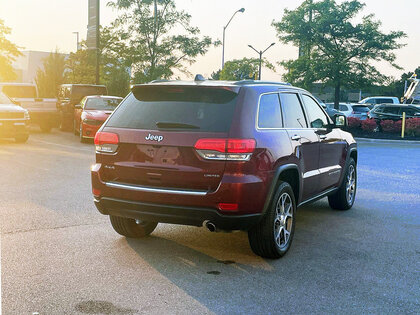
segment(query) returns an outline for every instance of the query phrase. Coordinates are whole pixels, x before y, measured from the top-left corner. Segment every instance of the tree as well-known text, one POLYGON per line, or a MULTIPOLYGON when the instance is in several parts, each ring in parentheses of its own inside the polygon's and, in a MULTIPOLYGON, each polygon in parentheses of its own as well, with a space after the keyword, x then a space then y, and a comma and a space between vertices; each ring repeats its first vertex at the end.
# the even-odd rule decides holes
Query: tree
POLYGON ((56 98, 58 95, 58 87, 64 83, 65 60, 65 56, 57 51, 51 52, 49 56, 43 60, 43 69, 38 68, 37 73, 35 80, 37 85, 39 94, 40 97, 49 98, 56 98))
POLYGON ((305 0, 296 10, 286 10, 281 22, 273 22, 279 39, 283 42, 293 44, 300 47, 304 47, 304 53, 296 60, 290 60, 281 62, 288 72, 283 78, 288 81, 308 88, 309 84, 316 81, 335 87, 335 108, 338 108, 340 91, 343 86, 353 88, 375 84, 381 84, 388 79, 371 62, 386 61, 396 68, 401 69, 395 63, 396 56, 393 51, 405 46, 398 41, 406 36, 404 32, 398 31, 393 31, 388 34, 380 32, 381 22, 375 21, 373 14, 365 16, 359 24, 354 24, 354 19, 366 5, 356 0, 345 1, 337 4, 335 0, 323 0, 314 3, 310 0, 305 0))
MULTIPOLYGON (((229 61, 225 63, 223 70, 221 70, 219 76, 220 80, 237 80, 254 79, 258 79, 259 65, 259 58, 244 58, 242 59, 229 61)), ((263 65, 267 68, 274 70, 274 66, 265 59, 263 59, 263 65)))
POLYGON ((95 74, 95 65, 96 51, 87 49, 85 42, 80 42, 80 48, 76 53, 71 52, 69 57, 65 63, 66 70, 65 75, 65 79, 66 83, 79 84, 94 84, 96 79, 95 74))
POLYGON ((0 19, 0 81, 10 81, 16 79, 16 74, 12 66, 12 62, 16 60, 16 56, 17 57, 21 55, 17 46, 5 37, 11 33, 11 29, 4 25, 4 21, 0 19))
POLYGON ((156 16, 154 17, 153 0, 112 0, 108 5, 119 10, 121 14, 112 25, 115 37, 119 38, 120 47, 119 55, 131 65, 135 83, 141 83, 160 78, 171 78, 176 70, 182 73, 189 73, 185 64, 192 64, 198 55, 204 55, 212 44, 211 38, 206 36, 199 38, 200 29, 190 26, 191 16, 185 12, 177 10, 174 0, 157 0, 156 16), (175 29, 180 33, 175 35, 171 33, 175 29))

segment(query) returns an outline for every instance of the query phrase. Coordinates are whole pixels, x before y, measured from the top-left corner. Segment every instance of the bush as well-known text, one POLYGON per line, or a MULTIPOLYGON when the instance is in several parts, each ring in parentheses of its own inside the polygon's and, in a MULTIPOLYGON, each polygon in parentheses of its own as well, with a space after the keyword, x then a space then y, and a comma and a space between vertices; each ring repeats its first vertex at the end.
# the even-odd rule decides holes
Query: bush
POLYGON ((357 129, 361 127, 362 121, 360 119, 353 117, 349 117, 347 118, 348 122, 348 128, 351 129, 357 129))
POLYGON ((415 136, 420 136, 420 118, 411 118, 406 120, 406 131, 408 135, 415 136))
POLYGON ((397 120, 399 121, 395 121, 394 124, 394 132, 399 133, 401 133, 402 127, 402 120, 397 120))
POLYGON ((380 122, 380 126, 381 126, 383 132, 395 132, 395 125, 394 121, 390 120, 384 120, 380 122))
POLYGON ((362 120, 361 126, 362 130, 369 132, 374 132, 377 128, 378 127, 376 122, 375 119, 367 119, 363 121, 362 120))

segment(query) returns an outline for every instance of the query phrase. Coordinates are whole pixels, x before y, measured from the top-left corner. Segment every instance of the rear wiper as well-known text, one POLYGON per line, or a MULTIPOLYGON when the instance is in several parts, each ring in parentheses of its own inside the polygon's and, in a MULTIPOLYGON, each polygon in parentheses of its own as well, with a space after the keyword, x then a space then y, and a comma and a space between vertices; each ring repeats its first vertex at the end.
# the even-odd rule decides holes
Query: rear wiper
POLYGON ((156 125, 158 128, 177 129, 200 129, 200 127, 194 125, 181 123, 171 122, 157 122, 156 125))

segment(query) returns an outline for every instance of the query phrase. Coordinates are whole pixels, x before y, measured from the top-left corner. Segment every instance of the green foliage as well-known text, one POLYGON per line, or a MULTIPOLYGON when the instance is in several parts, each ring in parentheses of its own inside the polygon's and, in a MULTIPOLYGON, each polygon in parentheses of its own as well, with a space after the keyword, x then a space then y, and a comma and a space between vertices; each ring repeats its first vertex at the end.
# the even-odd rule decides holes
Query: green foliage
MULTIPOLYGON (((100 48, 100 83, 107 85, 109 95, 121 96, 125 96, 129 93, 130 77, 126 64, 123 59, 119 56, 118 51, 120 44, 118 40, 114 37, 108 28, 101 29, 100 48)), ((87 49, 85 42, 82 42, 79 50, 75 53, 70 53, 69 57, 66 61, 66 66, 65 79, 66 83, 81 84, 95 84, 96 78, 96 51, 87 49)))
POLYGON ((11 81, 16 79, 16 74, 12 66, 12 62, 16 60, 16 57, 20 56, 21 54, 18 49, 19 48, 5 37, 11 33, 11 29, 4 25, 4 21, 0 19, 0 81, 11 81))
POLYGON ((398 43, 400 39, 406 37, 405 33, 398 31, 392 31, 388 34, 382 33, 380 29, 381 23, 375 20, 373 14, 363 17, 361 23, 355 25, 354 20, 363 8, 364 4, 357 0, 346 1, 338 3, 334 0, 323 0, 316 2, 306 0, 296 10, 286 10, 281 22, 273 22, 279 39, 283 42, 290 43, 303 48, 303 54, 296 60, 289 60, 281 63, 288 72, 283 78, 287 81, 310 89, 312 82, 319 82, 335 87, 335 102, 338 107, 341 86, 360 88, 358 87, 384 83, 388 78, 379 71, 371 62, 386 61, 396 68, 400 69, 395 63, 396 56, 393 51, 405 45, 398 43))
POLYGON ((152 0, 116 0, 108 2, 108 5, 120 11, 120 15, 111 26, 113 35, 119 39, 119 55, 132 69, 135 83, 142 83, 161 78, 171 78, 176 70, 182 73, 189 73, 185 64, 192 64, 198 55, 204 55, 212 44, 211 38, 206 36, 202 38, 198 36, 200 32, 198 28, 190 26, 191 16, 185 12, 177 10, 174 0, 158 0, 157 18, 155 20, 152 0), (174 30, 179 34, 171 35, 174 30))
MULTIPOLYGON (((225 63, 223 70, 219 73, 220 80, 237 80, 254 79, 258 79, 259 65, 259 58, 244 58, 242 59, 229 61, 225 63)), ((274 66, 265 59, 263 59, 262 63, 264 67, 274 70, 274 66)))
POLYGON ((38 89, 39 96, 45 98, 53 98, 57 97, 58 93, 58 89, 59 85, 63 84, 64 80, 65 60, 65 56, 62 54, 60 54, 57 49, 54 53, 52 52, 48 57, 43 60, 43 69, 37 69, 37 75, 35 79, 38 89))

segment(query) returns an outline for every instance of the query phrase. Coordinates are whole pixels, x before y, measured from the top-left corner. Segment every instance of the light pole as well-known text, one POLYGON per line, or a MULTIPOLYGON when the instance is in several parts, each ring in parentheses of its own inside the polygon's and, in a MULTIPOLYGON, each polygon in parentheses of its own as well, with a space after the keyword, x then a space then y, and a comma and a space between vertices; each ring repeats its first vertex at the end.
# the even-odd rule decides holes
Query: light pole
POLYGON ((73 32, 73 34, 76 34, 77 42, 77 52, 79 49, 79 32, 73 32))
POLYGON ((223 40, 222 57, 222 71, 224 67, 224 61, 225 43, 225 33, 226 29, 234 17, 238 12, 242 13, 245 12, 245 8, 240 8, 242 9, 237 10, 232 16, 228 23, 223 28, 223 40))
POLYGON ((259 51, 252 46, 253 45, 248 45, 248 46, 259 54, 259 80, 261 80, 261 76, 262 60, 262 55, 270 48, 276 44, 274 43, 271 44, 271 45, 267 47, 264 51, 259 51))

